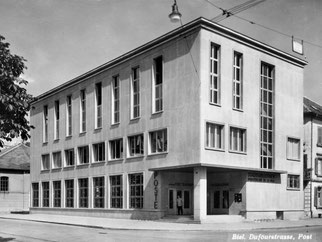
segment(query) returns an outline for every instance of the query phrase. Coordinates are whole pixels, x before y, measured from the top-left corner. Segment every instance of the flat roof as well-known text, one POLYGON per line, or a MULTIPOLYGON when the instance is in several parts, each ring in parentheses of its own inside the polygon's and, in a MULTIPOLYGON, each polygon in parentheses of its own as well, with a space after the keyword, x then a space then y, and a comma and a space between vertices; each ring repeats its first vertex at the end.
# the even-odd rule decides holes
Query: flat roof
POLYGON ((303 68, 308 62, 302 59, 292 55, 247 36, 236 31, 204 18, 200 17, 153 40, 122 55, 83 74, 52 89, 36 97, 31 104, 33 104, 64 89, 68 88, 96 75, 100 74, 101 72, 120 64, 126 61, 150 50, 165 43, 190 32, 196 29, 205 29, 233 40, 283 60, 303 68))
POLYGON ((196 163, 192 164, 188 164, 173 166, 166 166, 162 167, 150 168, 149 171, 165 171, 182 169, 184 170, 191 169, 196 167, 200 167, 215 168, 219 171, 233 171, 231 170, 239 171, 243 171, 260 172, 265 173, 282 174, 286 174, 287 172, 288 171, 280 170, 269 169, 257 168, 244 167, 232 166, 222 165, 207 163, 196 163))

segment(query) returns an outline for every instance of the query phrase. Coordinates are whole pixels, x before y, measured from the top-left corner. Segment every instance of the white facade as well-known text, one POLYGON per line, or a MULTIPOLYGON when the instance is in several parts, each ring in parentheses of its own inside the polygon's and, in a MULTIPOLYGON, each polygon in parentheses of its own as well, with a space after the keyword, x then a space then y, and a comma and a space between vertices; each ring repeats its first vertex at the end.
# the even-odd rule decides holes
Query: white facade
POLYGON ((31 181, 36 191, 31 199, 32 212, 48 212, 136 218, 157 218, 177 213, 176 196, 183 198, 183 213, 191 215, 198 221, 206 220, 209 216, 218 214, 241 215, 248 218, 299 218, 303 212, 303 169, 301 145, 303 141, 302 121, 303 71, 306 62, 231 30, 202 18, 194 21, 62 85, 39 96, 33 104, 31 123, 37 128, 32 131, 31 150, 31 181))

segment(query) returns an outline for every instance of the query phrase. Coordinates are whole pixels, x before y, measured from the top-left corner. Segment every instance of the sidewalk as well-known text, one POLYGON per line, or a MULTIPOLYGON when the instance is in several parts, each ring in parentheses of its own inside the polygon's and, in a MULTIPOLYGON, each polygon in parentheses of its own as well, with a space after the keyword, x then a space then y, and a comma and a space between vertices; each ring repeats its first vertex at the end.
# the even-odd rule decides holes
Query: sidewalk
POLYGON ((253 222, 247 221, 227 224, 221 223, 202 224, 184 223, 169 222, 168 220, 160 220, 154 221, 140 220, 120 219, 93 217, 71 216, 42 214, 0 214, 0 219, 6 219, 23 220, 50 223, 69 225, 79 226, 108 229, 135 230, 150 230, 173 231, 216 231, 236 231, 245 230, 268 229, 274 229, 293 228, 307 226, 307 227, 316 226, 322 226, 322 219, 315 218, 313 219, 307 219, 295 221, 279 220, 264 222, 253 222))

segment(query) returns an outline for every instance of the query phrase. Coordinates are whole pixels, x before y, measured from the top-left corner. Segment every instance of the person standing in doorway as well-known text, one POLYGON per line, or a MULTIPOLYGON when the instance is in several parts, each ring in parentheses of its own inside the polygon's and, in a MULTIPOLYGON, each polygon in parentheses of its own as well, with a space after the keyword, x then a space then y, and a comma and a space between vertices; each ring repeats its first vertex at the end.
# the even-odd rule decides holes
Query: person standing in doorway
POLYGON ((177 199, 177 207, 178 215, 183 215, 183 208, 182 207, 183 203, 182 199, 178 194, 177 199))

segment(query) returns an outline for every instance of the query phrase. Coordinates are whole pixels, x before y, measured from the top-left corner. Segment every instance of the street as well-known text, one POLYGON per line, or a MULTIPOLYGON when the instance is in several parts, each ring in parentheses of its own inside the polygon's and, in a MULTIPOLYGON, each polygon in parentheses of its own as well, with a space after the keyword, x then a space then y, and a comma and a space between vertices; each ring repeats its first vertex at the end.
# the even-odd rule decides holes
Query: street
POLYGON ((170 231, 140 230, 117 230, 64 225, 17 220, 5 219, 0 219, 0 242, 15 241, 21 241, 25 242, 32 241, 75 241, 79 242, 84 241, 152 241, 156 242, 159 241, 290 241, 321 241, 322 235, 322 226, 306 227, 286 229, 271 230, 265 229, 257 230, 224 232, 214 231, 170 231))

